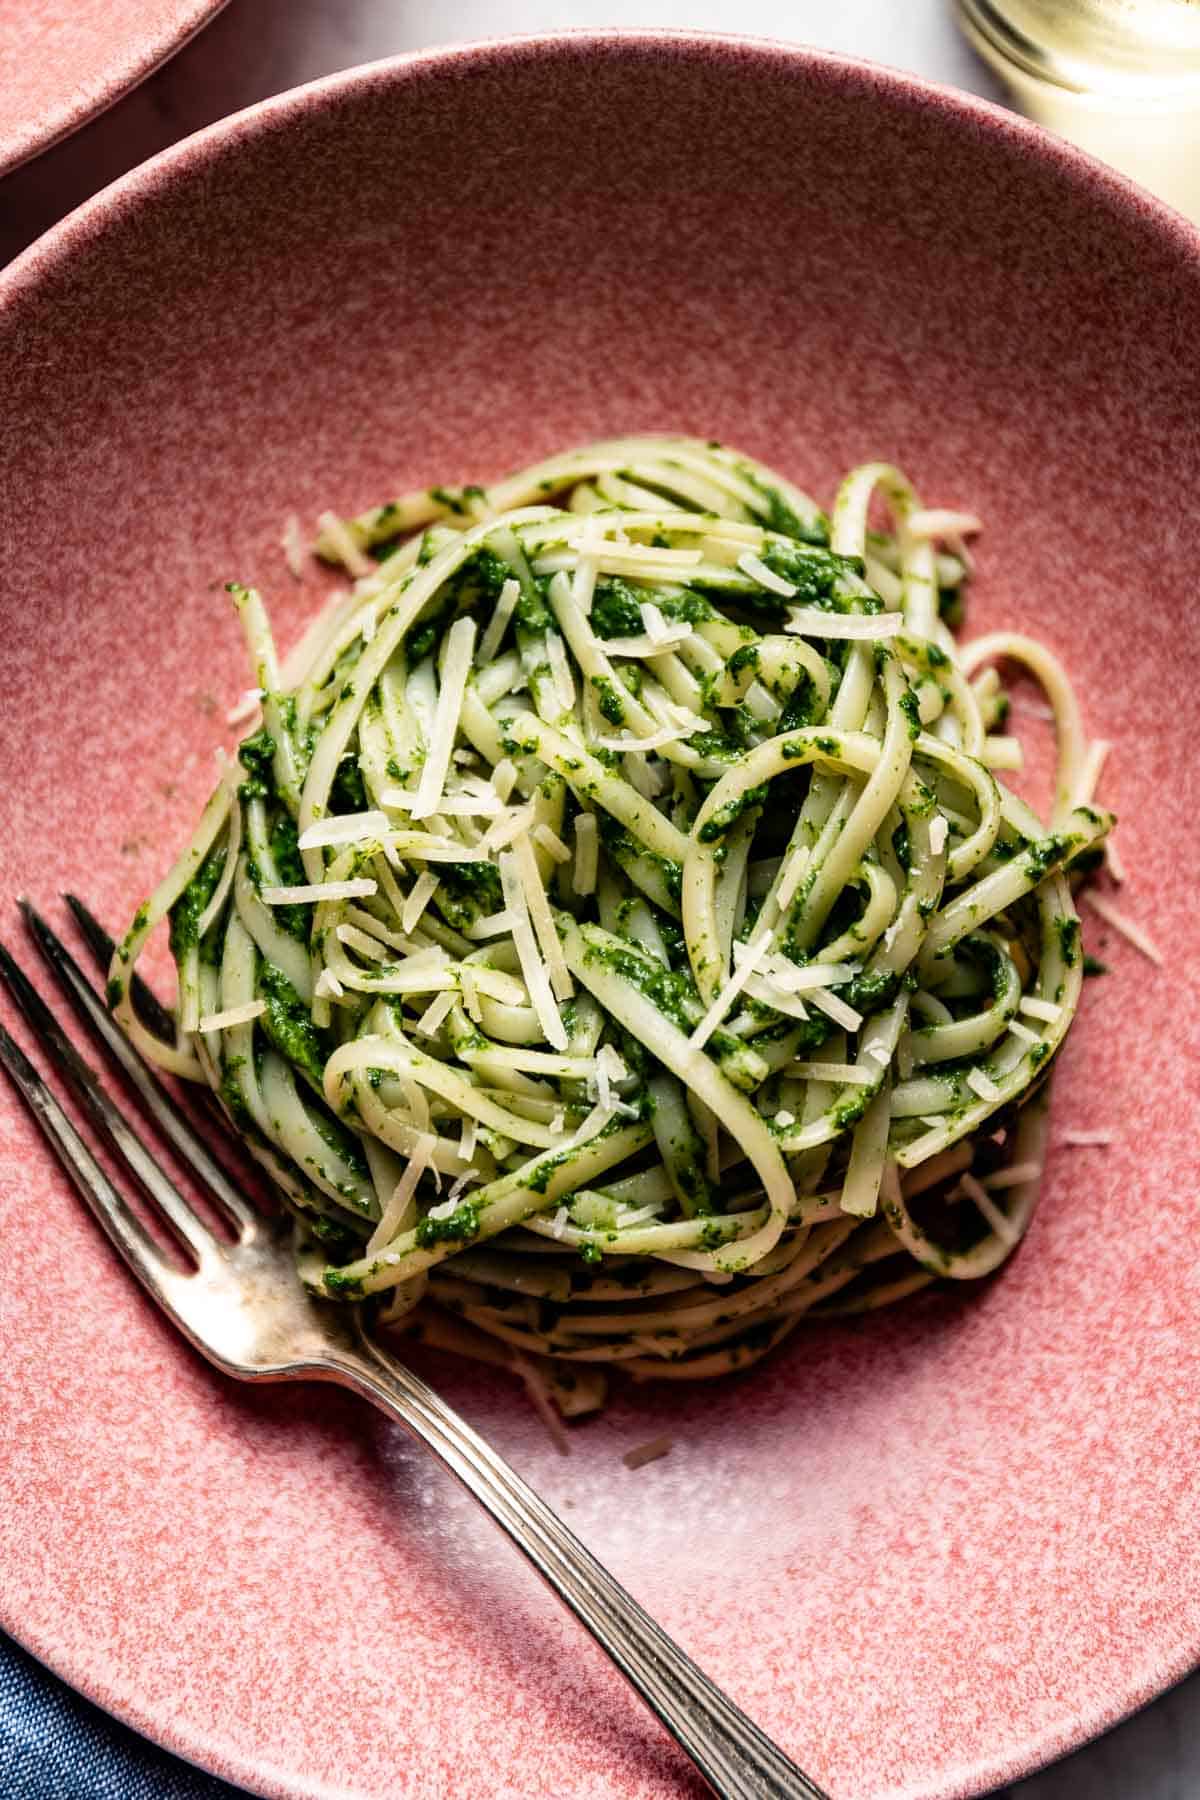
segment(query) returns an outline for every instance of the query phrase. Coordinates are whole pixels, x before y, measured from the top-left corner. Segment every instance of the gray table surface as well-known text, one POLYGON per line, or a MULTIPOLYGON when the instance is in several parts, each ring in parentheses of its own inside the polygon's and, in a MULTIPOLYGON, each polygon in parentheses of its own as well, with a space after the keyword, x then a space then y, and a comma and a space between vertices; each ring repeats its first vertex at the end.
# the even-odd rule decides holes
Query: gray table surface
MULTIPOLYGON (((0 263, 5 262, 79 203, 130 168, 208 122, 311 78, 398 52, 501 33, 596 26, 664 26, 737 31, 793 40, 877 60, 1002 101, 1002 88, 957 35, 947 0, 730 0, 519 0, 502 11, 479 0, 233 0, 222 15, 158 74, 75 137, 0 182, 0 263)), ((1197 1675, 1101 1740, 995 1800, 1193 1800, 1200 1795, 1200 1681, 1197 1675)))

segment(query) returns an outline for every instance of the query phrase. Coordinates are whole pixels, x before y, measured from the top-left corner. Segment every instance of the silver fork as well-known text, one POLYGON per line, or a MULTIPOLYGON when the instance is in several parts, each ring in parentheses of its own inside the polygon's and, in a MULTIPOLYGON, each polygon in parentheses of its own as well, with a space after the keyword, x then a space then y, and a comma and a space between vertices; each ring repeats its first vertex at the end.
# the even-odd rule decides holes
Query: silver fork
MULTIPOLYGON (((167 1256, 104 1170, 21 1048, 0 1024, 0 1061, 114 1248, 176 1326, 223 1374, 250 1381, 322 1380, 340 1384, 373 1402, 423 1442, 475 1497, 601 1646, 723 1800, 827 1800, 823 1793, 692 1662, 503 1459, 424 1382, 383 1350, 365 1330, 360 1312, 311 1298, 299 1282, 283 1225, 258 1211, 231 1180, 171 1094, 138 1056, 61 940, 27 902, 21 902, 26 922, 47 964, 86 1027, 132 1084, 150 1117, 202 1184, 226 1222, 232 1242, 212 1231, 115 1103, 10 953, 0 944, 0 974, 41 1048, 87 1116, 180 1242, 194 1267, 184 1268, 167 1256)), ((103 964, 112 943, 82 903, 67 897, 95 957, 103 964)), ((170 1018, 140 982, 137 995, 148 1023, 165 1033, 170 1018)))

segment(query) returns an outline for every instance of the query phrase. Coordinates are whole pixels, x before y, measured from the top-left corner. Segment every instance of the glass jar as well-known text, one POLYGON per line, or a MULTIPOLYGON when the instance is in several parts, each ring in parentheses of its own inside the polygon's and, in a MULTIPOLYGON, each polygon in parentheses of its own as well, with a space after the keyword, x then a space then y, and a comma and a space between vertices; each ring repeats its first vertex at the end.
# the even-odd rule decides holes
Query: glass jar
POLYGON ((969 40, 1008 85, 1022 111, 1125 172, 1200 222, 1200 0, 955 0, 959 19, 969 40))

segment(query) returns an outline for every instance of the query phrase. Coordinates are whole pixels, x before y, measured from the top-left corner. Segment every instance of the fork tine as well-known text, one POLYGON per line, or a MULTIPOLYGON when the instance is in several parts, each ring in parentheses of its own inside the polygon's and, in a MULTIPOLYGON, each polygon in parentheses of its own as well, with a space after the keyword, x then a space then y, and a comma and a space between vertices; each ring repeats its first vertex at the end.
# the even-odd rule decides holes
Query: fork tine
MULTIPOLYGON (((71 912, 102 977, 106 977, 116 948, 115 942, 100 922, 76 895, 64 893, 63 898, 71 912)), ((173 1015, 135 971, 129 982, 130 998, 145 1024, 168 1044, 175 1042, 175 1021, 173 1015)))
POLYGON ((157 1126, 243 1235, 249 1234, 259 1221, 256 1213, 209 1150, 178 1103, 151 1072, 124 1035, 65 946, 27 899, 19 902, 30 931, 51 970, 85 1022, 110 1053, 134 1088, 157 1126))
POLYGON ((5 946, 0 941, 0 975, 50 1061, 89 1118, 199 1260, 215 1247, 216 1241, 205 1222, 199 1218, 102 1086, 98 1075, 71 1043, 31 982, 5 946))
POLYGON ((164 1305, 170 1305, 169 1285, 175 1273, 136 1215, 97 1162, 45 1082, 5 1027, 0 1023, 0 1062, 68 1175, 115 1248, 148 1290, 164 1305))

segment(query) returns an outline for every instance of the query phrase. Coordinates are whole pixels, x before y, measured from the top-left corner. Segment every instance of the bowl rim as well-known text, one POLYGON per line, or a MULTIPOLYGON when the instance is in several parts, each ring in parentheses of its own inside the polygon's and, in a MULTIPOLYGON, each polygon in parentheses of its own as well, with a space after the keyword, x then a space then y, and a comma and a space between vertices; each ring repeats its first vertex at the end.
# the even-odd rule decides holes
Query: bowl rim
POLYGON ((10 150, 0 147, 0 178, 16 172, 94 121, 138 88, 201 33, 227 5, 229 0, 187 0, 187 18, 182 21, 182 29, 148 29, 138 38, 130 40, 82 93, 72 92, 63 103, 51 108, 45 130, 15 136, 10 150))
MULTIPOLYGON (((763 35, 638 25, 504 34, 408 51, 341 69, 261 99, 176 141, 97 191, 20 252, 0 273, 0 338, 17 312, 37 299, 38 286, 69 266, 72 256, 100 240, 107 229, 170 194, 173 183, 237 151, 242 144, 344 100, 455 65, 493 67, 510 59, 603 51, 722 57, 731 68, 747 61, 818 70, 892 101, 951 114, 974 124, 980 134, 1053 168, 1075 189, 1106 199, 1135 229, 1151 231, 1200 272, 1200 226, 1117 170, 1007 107, 962 89, 864 58, 763 35)), ((1007 1785, 1053 1766, 1123 1725, 1200 1670, 1200 1645, 1158 1645, 1131 1696, 1063 1734, 1072 1741, 1048 1754, 1037 1746, 1048 1733, 1032 1734, 997 1763, 945 1770, 945 1778, 962 1782, 961 1793, 989 1793, 996 1778, 1007 1785)), ((204 1743, 181 1744, 166 1721, 146 1721, 106 1696, 102 1679, 73 1671, 70 1657, 57 1659, 7 1619, 3 1628, 36 1661, 91 1702, 184 1762, 208 1770, 204 1743)), ((265 1769, 224 1769, 227 1780, 265 1776, 265 1769)), ((166 56, 145 68, 150 74, 166 56)))
POLYGON ((271 95, 183 137, 97 191, 21 251, 0 273, 0 323, 4 308, 57 269, 112 222, 119 222, 164 192, 196 163, 208 163, 263 131, 283 126, 331 102, 429 70, 457 64, 484 65, 517 56, 555 55, 594 48, 666 51, 684 58, 690 52, 783 61, 797 68, 816 68, 864 85, 891 99, 933 106, 973 121, 983 133, 1041 159, 1074 184, 1107 196, 1122 212, 1136 214, 1171 241, 1176 249, 1200 259, 1200 227, 1125 175, 1043 127, 1000 104, 963 90, 875 61, 764 35, 708 32, 669 27, 582 27, 568 30, 509 34, 423 48, 348 67, 271 95))

